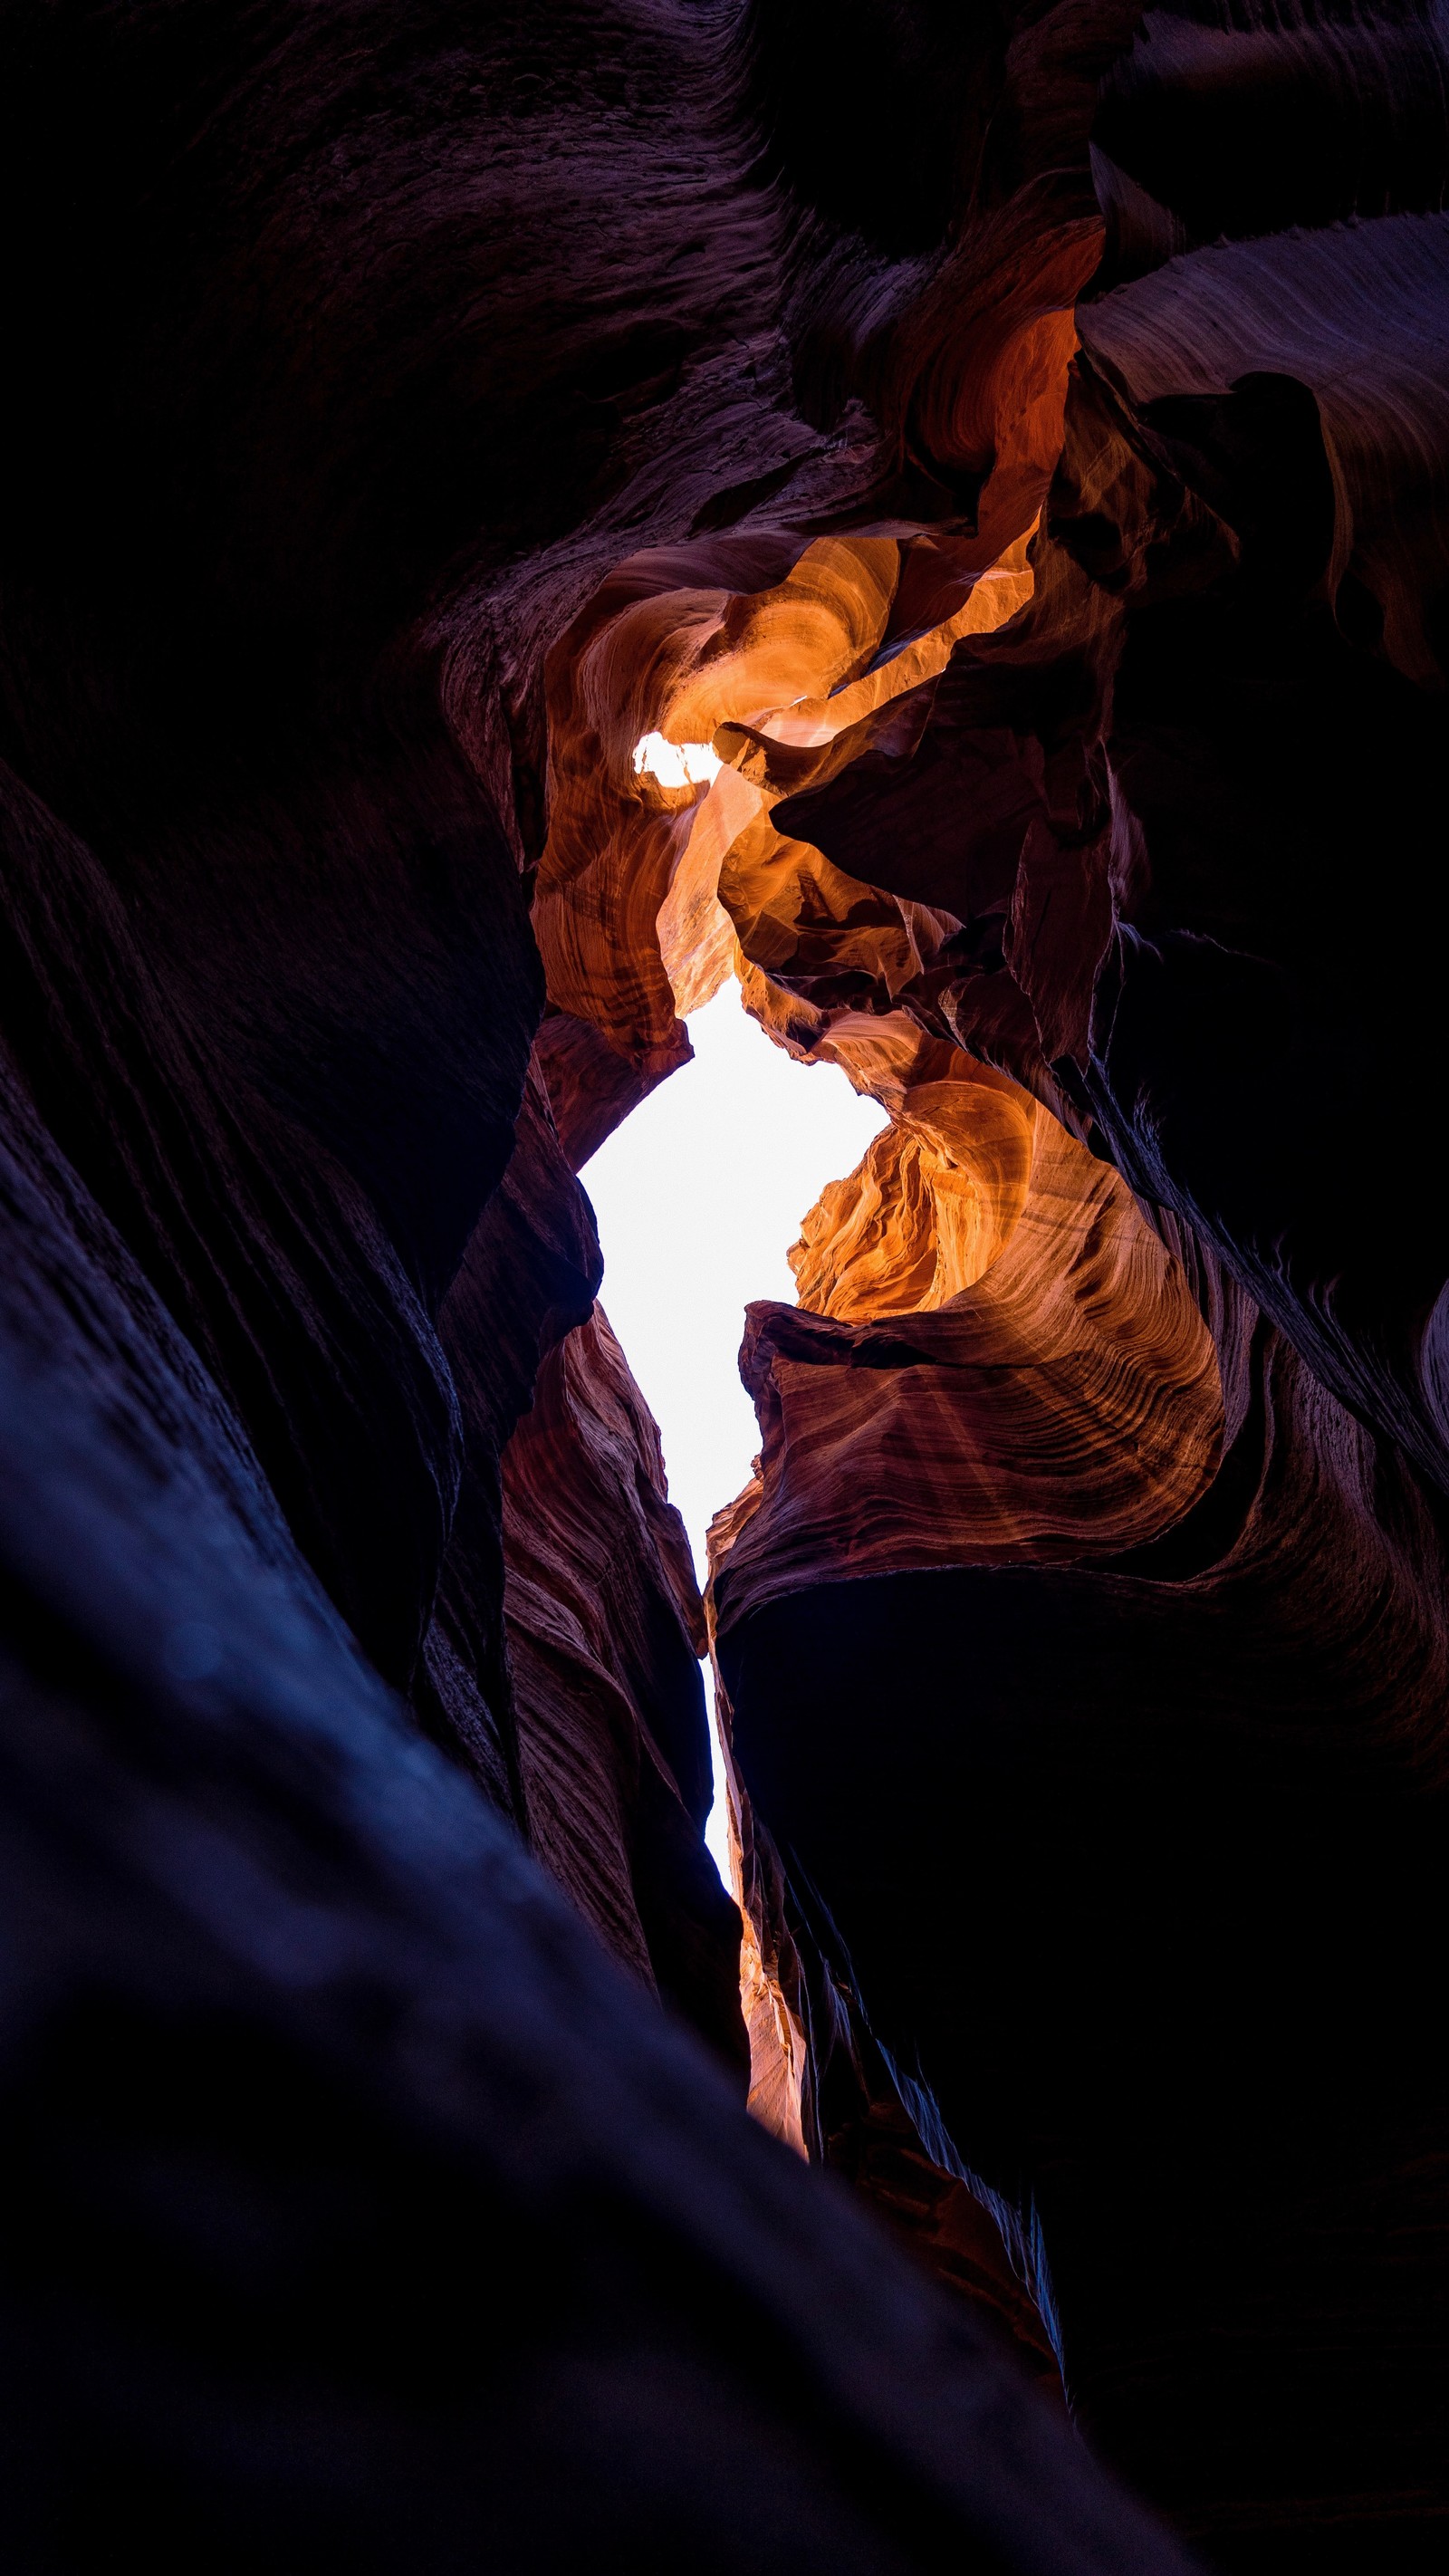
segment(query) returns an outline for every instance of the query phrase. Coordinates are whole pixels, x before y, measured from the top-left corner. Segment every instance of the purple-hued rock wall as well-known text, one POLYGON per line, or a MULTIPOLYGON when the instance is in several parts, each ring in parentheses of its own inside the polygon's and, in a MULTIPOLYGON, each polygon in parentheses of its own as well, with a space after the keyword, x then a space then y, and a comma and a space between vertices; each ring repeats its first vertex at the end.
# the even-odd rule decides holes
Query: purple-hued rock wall
POLYGON ((1419 2570, 1449 2529, 1443 2332, 1449 2118, 1436 1972, 1444 1839, 1449 1230, 1440 1207, 1438 878, 1449 616, 1449 48, 1415 0, 961 8, 955 0, 386 0, 9 0, 0 17, 6 398, 0 410, 0 1770, 6 2563, 65 2576, 139 2553, 156 2569, 549 2567, 1004 2571, 1419 2570), (796 1308, 752 1307, 741 1360, 762 1421, 759 1475, 721 1514, 702 1602, 647 1408, 607 1321, 582 1163, 689 1050, 681 1016, 728 970, 776 1043, 842 1065, 891 1126, 803 1221, 796 1308), (708 1862, 707 1644, 728 1748, 738 1905, 708 1862), (656 728, 724 760, 707 795, 636 774, 633 745, 656 728))

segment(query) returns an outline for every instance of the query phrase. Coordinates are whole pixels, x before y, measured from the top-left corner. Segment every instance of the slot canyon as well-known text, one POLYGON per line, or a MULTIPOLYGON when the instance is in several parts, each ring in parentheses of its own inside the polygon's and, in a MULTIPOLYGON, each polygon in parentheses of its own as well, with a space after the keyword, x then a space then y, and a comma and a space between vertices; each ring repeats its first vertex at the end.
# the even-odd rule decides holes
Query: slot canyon
POLYGON ((6 231, 0 652, 0 1433, 4 2562, 20 2576, 97 2576, 134 2551, 155 2576, 681 2568, 721 2576, 1418 2576, 1449 2553, 1449 2072, 1441 1997, 1449 1686, 1449 1208, 1439 1210, 1449 573, 1449 23, 1435 0, 5 0, 0 160, 6 231), (691 1058, 687 1022, 731 982, 768 1042, 868 1103, 878 1132, 801 1217, 791 1301, 756 1298, 738 1320, 759 1458, 714 1513, 702 1589, 578 1173, 691 1058), (716 1733, 733 1895, 705 1847, 716 1733))

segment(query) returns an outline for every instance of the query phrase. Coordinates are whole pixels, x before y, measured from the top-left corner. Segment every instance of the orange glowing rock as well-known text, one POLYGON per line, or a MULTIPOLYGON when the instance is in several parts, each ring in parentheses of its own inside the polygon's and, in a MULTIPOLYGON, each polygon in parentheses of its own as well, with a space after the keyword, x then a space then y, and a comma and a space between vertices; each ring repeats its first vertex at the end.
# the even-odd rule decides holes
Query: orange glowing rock
POLYGON ((796 1272, 822 1309, 751 1306, 741 1367, 762 1419, 764 1471, 756 1509, 734 1529, 714 1585, 722 1627, 778 1595, 822 1579, 951 1564, 1105 1557, 1154 1537, 1190 1508, 1212 1478, 1221 1446, 1222 1402, 1215 1349, 1186 1281, 1118 1177, 1088 1155, 1041 1107, 1030 1103, 1030 1177, 1012 1215, 1019 1174, 992 1151, 1006 1194, 907 1130, 895 1129, 808 1220, 796 1272))
MULTIPOLYGON (((1025 182, 984 205, 885 332, 879 411, 888 439, 973 493, 969 523, 851 535, 742 530, 632 557, 605 579, 554 646, 547 668, 551 817, 533 907, 552 1011, 540 1046, 561 1132, 592 1135, 688 1054, 683 1022, 733 970, 751 1013, 791 1053, 835 1062, 891 1116, 858 1169, 823 1191, 791 1256, 800 1304, 751 1308, 742 1365, 763 1425, 758 1475, 714 1522, 710 1616, 723 1634, 764 1602, 819 1581, 912 1568, 1101 1559, 1155 1536, 1188 1511, 1214 1477, 1224 1420, 1216 1353, 1185 1277, 1123 1183, 1064 1129, 1048 1064, 1080 1043, 1106 920, 1106 851, 1075 830, 1080 777, 1053 769, 1005 709, 974 750, 960 817, 981 864, 909 845, 845 864, 774 818, 777 805, 913 751, 952 654, 998 652, 1029 663, 1039 557, 1058 581, 1052 548, 1032 542, 1061 443, 1075 296, 1096 263, 1102 225, 1054 182, 1059 124, 1086 123, 1093 78, 1075 59, 1045 65, 1030 34, 1018 39, 1007 81, 1026 156, 1025 182), (636 755, 655 734, 668 745, 710 745, 723 764, 708 783, 636 755), (967 1054, 953 1012, 964 974, 976 974, 967 1054)), ((1055 2366, 993 2228, 960 2183, 933 2166, 840 1994, 821 2000, 822 1963, 789 1919, 785 1878, 727 1751, 734 1864, 747 1924, 740 1964, 755 2116, 792 2147, 842 2164, 898 2223, 905 2211, 929 2261, 995 2312, 1038 2372, 1055 2366), (842 2019, 863 2089, 845 2127, 827 2137, 811 2089, 821 2009, 842 2019)), ((540 1682, 541 1796, 565 1818, 568 1714, 540 1682)), ((1069 590, 1039 622, 1060 657, 1082 602, 1069 590)), ((617 1911, 619 1808, 598 1902, 617 1911)), ((522 1648, 525 1673, 552 1668, 538 1640, 522 1648)), ((551 1498, 531 1485, 528 1504, 547 1521, 551 1498)))
POLYGON ((929 914, 923 942, 911 908, 890 895, 872 897, 805 843, 783 843, 768 821, 774 800, 818 776, 821 747, 942 667, 961 634, 989 632, 1016 613, 1032 592, 1021 529, 996 560, 965 569, 950 543, 891 539, 717 540, 688 553, 634 558, 601 587, 549 658, 551 817, 533 913, 553 1006, 597 1027, 637 1068, 666 1070, 686 1057, 681 1018, 707 998, 739 958, 776 971, 843 973, 891 998, 931 960, 955 918, 929 914), (695 784, 668 785, 636 766, 637 745, 656 731, 675 744, 719 741, 729 760, 703 797, 695 784), (898 599, 904 616, 935 621, 887 643, 898 599), (709 568, 722 576, 716 589, 700 586, 709 568))
POLYGON ((999 1254, 1022 1211, 1032 1175, 1038 1121, 1044 1114, 1013 1083, 957 1054, 960 1076, 914 1084, 905 1091, 891 1126, 875 1139, 854 1174, 828 1187, 804 1221, 800 1240, 789 1256, 801 1308, 845 1321, 939 1308, 979 1280, 999 1254))

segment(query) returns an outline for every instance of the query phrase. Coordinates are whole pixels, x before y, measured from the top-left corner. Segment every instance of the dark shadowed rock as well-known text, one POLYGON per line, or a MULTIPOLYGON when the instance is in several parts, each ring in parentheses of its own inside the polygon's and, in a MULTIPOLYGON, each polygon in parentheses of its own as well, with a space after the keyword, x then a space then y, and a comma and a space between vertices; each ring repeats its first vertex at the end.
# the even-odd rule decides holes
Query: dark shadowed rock
POLYGON ((1408 2576, 1443 2548, 1446 2105, 1436 1964, 1444 1802, 1446 1390, 1438 902, 1449 560, 1449 312, 1441 26, 1401 0, 947 6, 944 0, 554 0, 528 11, 455 0, 11 0, 0 21, 6 399, 0 424, 0 1641, 7 2560, 22 2569, 415 2567, 1134 2571, 1186 2563, 1084 2447, 1090 2441, 1223 2569, 1408 2576), (685 1017, 730 973, 776 1044, 842 1067, 891 1125, 803 1221, 795 1306, 750 1310, 761 1466, 718 1518, 702 1605, 645 1403, 607 1324, 581 1164, 688 1051, 685 1017), (711 1772, 697 1657, 709 1636, 720 1674, 738 1909, 703 1849, 711 1772), (706 793, 635 769, 652 731, 724 763, 706 793))

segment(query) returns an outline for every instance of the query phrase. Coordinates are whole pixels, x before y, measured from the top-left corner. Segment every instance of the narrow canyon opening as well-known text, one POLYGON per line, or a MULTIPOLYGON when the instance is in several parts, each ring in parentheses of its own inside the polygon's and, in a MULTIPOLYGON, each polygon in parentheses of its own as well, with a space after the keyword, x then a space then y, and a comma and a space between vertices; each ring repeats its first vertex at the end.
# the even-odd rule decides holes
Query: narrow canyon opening
MULTIPOLYGON (((1056 2305, 1029 2209, 963 2164, 932 2092, 861 2005, 858 1972, 811 1893, 810 1847, 841 1780, 852 1815, 871 1812, 870 1749, 895 1687, 865 1651, 822 1690, 833 1641, 810 1631, 816 1597, 852 1585, 854 1603, 959 1567, 1111 1561, 1190 1511, 1218 1462, 1224 1406, 1214 1345, 1181 1270, 1042 1059, 1041 1027, 1071 1038, 1088 997, 1064 940, 1078 921, 1048 890, 1034 915, 1020 910, 999 858, 1025 832, 1048 853, 1099 821, 1079 765, 1059 783, 1005 725, 974 734, 961 806, 982 836, 976 883, 959 887, 905 818, 877 834, 871 808, 938 703, 949 709, 955 648, 1031 655, 1034 517, 1006 539, 868 535, 785 541, 712 540, 619 563, 557 642, 547 664, 550 817, 532 908, 550 998, 537 1055, 557 1135, 593 1206, 604 1265, 599 1303, 636 1399, 633 1476, 682 1519, 670 1589, 714 1704, 706 1849, 742 1913, 739 1972, 753 2112, 778 2137, 814 2160, 881 2162, 877 2195, 899 2215, 927 2172, 931 2263, 962 2253, 1028 2365, 1057 2381, 1056 2305), (786 1778, 792 1747, 809 1742, 802 1784, 786 1778)), ((544 1849, 564 1851, 574 1830, 560 1762, 529 1755, 528 1802, 544 1849)), ((505 1458, 517 1551, 541 1496, 527 1416, 505 1458)), ((564 1740, 573 1725, 550 1678, 529 1740, 564 1740)), ((596 1855, 589 1902, 611 1923, 623 1880, 596 1855)), ((547 1641, 517 1591, 516 1671, 547 1641)), ((664 1991, 679 1994, 657 1937, 649 1953, 664 1991)), ((964 1780, 940 1813, 964 1812, 979 1792, 964 1780)), ((955 1688, 944 1672, 924 1685, 932 1708, 955 1688)))
POLYGON ((1449 1319, 1438 888, 1449 655, 1449 10, 1438 0, 848 0, 248 0, 15 0, 0 13, 7 379, 0 544, 0 2077, 6 2161, 0 2562, 22 2576, 96 2576, 141 2532, 150 2576, 550 2576, 577 2566, 735 2576, 1424 2576, 1449 2530, 1449 2108, 1439 2000, 1449 1763, 1449 1319))
MULTIPOLYGON (((640 1103, 579 1174, 595 1209, 605 1264, 601 1301, 660 1429, 671 1497, 686 1522, 701 1587, 708 1578, 708 1523, 746 1486, 761 1439, 753 1405, 739 1377, 738 1355, 747 1304, 761 1298, 793 1303, 797 1289, 786 1256, 827 1183, 849 1173, 888 1118, 874 1101, 857 1095, 838 1066, 801 1064, 773 1043, 742 1006, 739 983, 732 977, 687 1020, 694 1058, 640 1103)), ((716 1794, 705 1837, 727 1886, 730 1882, 726 1813, 717 1731, 710 1726, 716 1794)))
MULTIPOLYGON (((618 565, 555 648, 548 669, 551 817, 534 910, 556 1023, 545 1035, 550 1095, 597 1219, 605 1268, 599 1301, 659 1430, 671 1501, 682 1513, 700 1587, 709 1588, 712 1520, 719 1561, 762 1497, 760 1388, 741 1379, 747 1307, 774 1305, 845 1317, 942 1304, 990 1263, 1013 1222, 1030 1120, 1012 1085, 978 1073, 948 1040, 933 1044, 898 1006, 898 995, 934 972, 958 922, 937 907, 869 890, 770 822, 780 796, 831 772, 837 741, 942 669, 957 638, 1006 624, 1033 595, 1025 530, 1001 547, 871 535, 755 549, 726 540, 618 565), (593 1033, 587 1070, 563 1066, 581 1024, 593 1033)), ((736 1890, 719 1725, 711 1719, 714 1800, 705 1840, 725 1887, 736 1890)))

